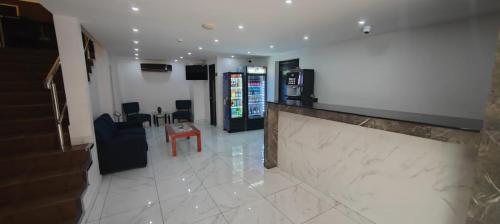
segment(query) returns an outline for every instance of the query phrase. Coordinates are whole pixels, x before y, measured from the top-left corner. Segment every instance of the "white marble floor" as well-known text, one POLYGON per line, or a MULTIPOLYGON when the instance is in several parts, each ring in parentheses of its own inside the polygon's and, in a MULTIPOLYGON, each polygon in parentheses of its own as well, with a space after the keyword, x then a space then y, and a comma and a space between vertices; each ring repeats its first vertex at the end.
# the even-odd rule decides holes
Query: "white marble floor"
POLYGON ((196 153, 196 139, 178 141, 178 157, 172 158, 169 145, 166 144, 163 128, 147 128, 149 162, 146 168, 136 169, 104 176, 102 185, 94 205, 85 223, 92 224, 217 224, 278 224, 303 223, 310 224, 337 223, 342 224, 373 223, 361 216, 276 168, 267 171, 263 166, 263 130, 229 134, 210 126, 198 125, 202 131, 203 149, 202 153, 196 153))

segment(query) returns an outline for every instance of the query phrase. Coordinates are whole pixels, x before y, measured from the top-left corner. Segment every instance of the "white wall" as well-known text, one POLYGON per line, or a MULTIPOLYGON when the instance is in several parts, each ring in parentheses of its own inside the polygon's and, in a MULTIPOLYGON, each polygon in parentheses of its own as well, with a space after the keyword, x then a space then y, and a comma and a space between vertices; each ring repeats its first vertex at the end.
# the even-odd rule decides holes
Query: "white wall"
POLYGON ((172 64, 173 67, 172 72, 165 73, 151 72, 144 72, 140 70, 140 62, 153 62, 151 61, 139 61, 131 58, 115 57, 112 62, 115 63, 116 72, 113 72, 113 81, 119 88, 119 93, 115 94, 119 102, 115 102, 120 106, 115 109, 121 112, 121 103, 138 101, 140 104, 141 112, 146 113, 152 113, 159 105, 166 112, 175 112, 175 100, 192 100, 193 104, 193 113, 195 121, 203 123, 206 119, 206 103, 208 91, 208 81, 204 80, 194 81, 190 81, 186 80, 185 71, 185 64, 181 63, 174 63, 163 61, 154 61, 154 63, 161 63, 172 64))
MULTIPOLYGON (((69 129, 72 145, 95 143, 94 129, 93 124, 91 103, 83 47, 81 25, 77 18, 59 15, 54 15, 54 24, 57 38, 59 55, 61 60, 61 66, 64 82, 65 91, 68 108, 68 112, 70 124, 69 129)), ((87 216, 96 197, 101 180, 98 163, 94 162, 88 171, 88 181, 89 185, 86 190, 82 199, 85 215, 87 216)), ((92 161, 97 161, 97 150, 94 148, 91 152, 92 161)))
POLYGON ((194 122, 199 123, 205 123, 209 122, 209 116, 206 115, 209 113, 209 97, 208 80, 191 80, 190 83, 190 95, 192 102, 193 110, 194 122))
POLYGON ((500 15, 472 20, 463 21, 373 36, 362 39, 345 41, 329 46, 304 49, 273 56, 269 61, 269 80, 272 84, 267 91, 270 100, 277 99, 278 95, 274 87, 277 80, 274 73, 276 61, 300 58, 300 68, 310 68, 316 70, 315 93, 321 103, 325 103, 440 115, 481 119, 483 115, 493 64, 496 35, 500 26, 500 15))
POLYGON ((230 72, 243 72, 245 66, 249 65, 260 66, 267 66, 268 62, 268 57, 255 58, 251 58, 252 62, 250 65, 248 58, 235 58, 217 57, 216 64, 216 70, 217 74, 216 79, 216 97, 217 119, 217 127, 223 128, 223 118, 224 114, 223 107, 223 73, 230 72))
POLYGON ((91 82, 89 84, 90 94, 92 106, 93 118, 95 119, 99 116, 105 113, 110 114, 113 118, 114 108, 114 103, 110 69, 110 65, 108 53, 100 44, 94 41, 95 55, 94 65, 92 68, 92 72, 90 75, 91 82))

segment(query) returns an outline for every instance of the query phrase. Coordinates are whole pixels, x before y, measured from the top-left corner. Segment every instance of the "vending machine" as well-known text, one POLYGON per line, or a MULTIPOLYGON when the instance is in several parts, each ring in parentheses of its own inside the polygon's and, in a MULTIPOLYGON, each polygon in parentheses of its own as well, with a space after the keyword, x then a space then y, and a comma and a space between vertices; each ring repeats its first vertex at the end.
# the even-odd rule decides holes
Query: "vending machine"
POLYGON ((234 73, 224 73, 223 79, 224 115, 224 130, 231 132, 245 131, 245 116, 244 109, 245 105, 244 88, 244 73, 234 73))
POLYGON ((248 66, 245 70, 246 71, 245 80, 245 95, 247 99, 245 101, 247 104, 244 111, 246 111, 246 130, 264 129, 264 120, 266 108, 266 82, 267 68, 265 67, 248 66))

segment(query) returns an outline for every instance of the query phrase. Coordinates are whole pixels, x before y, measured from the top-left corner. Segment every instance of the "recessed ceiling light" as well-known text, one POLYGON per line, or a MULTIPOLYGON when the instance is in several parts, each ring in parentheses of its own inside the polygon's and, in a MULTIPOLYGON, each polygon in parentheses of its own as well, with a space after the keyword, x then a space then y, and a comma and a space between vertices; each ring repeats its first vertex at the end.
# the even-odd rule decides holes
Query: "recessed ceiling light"
POLYGON ((136 57, 134 58, 137 60, 140 58, 136 57))
POLYGON ((185 57, 181 56, 180 55, 180 59, 183 59, 185 57))
POLYGON ((139 49, 137 48, 133 49, 136 51, 139 51, 139 49))
POLYGON ((309 40, 309 36, 304 36, 303 39, 305 40, 309 40))
POLYGON ((178 60, 176 59, 173 61, 178 62, 178 60))
POLYGON ((236 56, 232 55, 231 58, 234 58, 236 56))
POLYGON ((132 28, 132 31, 137 33, 138 31, 139 33, 139 29, 137 28, 132 28))
POLYGON ((189 52, 186 54, 190 55, 193 53, 189 52))
POLYGON ((138 40, 134 40, 133 43, 135 44, 139 44, 139 41, 138 40))
POLYGON ((358 23, 358 25, 362 26, 366 24, 366 21, 364 20, 359 20, 358 23))
POLYGON ((292 4, 294 2, 291 0, 286 0, 285 2, 288 4, 292 4))
POLYGON ((214 42, 217 43, 220 41, 218 39, 214 39, 214 42))
POLYGON ((250 54, 253 52, 249 51, 246 53, 250 54))
POLYGON ((131 9, 132 11, 137 12, 140 10, 138 7, 132 6, 131 9))
POLYGON ((139 56, 139 54, 137 53, 133 54, 136 56, 139 56))
POLYGON ((199 46, 198 49, 199 50, 203 50, 203 47, 199 46))
POLYGON ((238 25, 238 29, 241 30, 245 29, 244 28, 244 26, 242 25, 238 25))
POLYGON ((273 49, 274 47, 274 45, 270 45, 269 48, 273 49))
POLYGON ((204 23, 206 24, 202 24, 202 28, 206 29, 207 30, 211 30, 215 29, 216 25, 217 24, 211 23, 204 23))

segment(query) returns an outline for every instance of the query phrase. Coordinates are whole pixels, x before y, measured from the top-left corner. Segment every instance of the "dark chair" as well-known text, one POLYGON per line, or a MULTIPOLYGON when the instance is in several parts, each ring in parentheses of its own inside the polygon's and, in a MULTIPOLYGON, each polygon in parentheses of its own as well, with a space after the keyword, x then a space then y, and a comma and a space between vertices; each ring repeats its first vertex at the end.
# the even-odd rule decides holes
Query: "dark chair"
POLYGON ((175 123, 175 119, 180 120, 186 120, 192 122, 192 114, 191 109, 192 107, 191 100, 177 100, 176 103, 176 107, 177 111, 173 113, 172 114, 172 122, 175 123))
POLYGON ((140 110, 138 102, 129 102, 131 103, 126 103, 122 104, 123 114, 124 112, 127 121, 138 121, 143 122, 147 121, 149 122, 149 126, 151 126, 151 115, 149 114, 143 114, 139 113, 140 110))
POLYGON ((104 114, 97 118, 94 122, 95 133, 98 153, 98 160, 101 174, 105 174, 124 170, 128 169, 144 167, 147 165, 147 153, 148 147, 145 132, 141 122, 122 122, 116 123, 112 120, 111 116, 107 114, 104 114))

